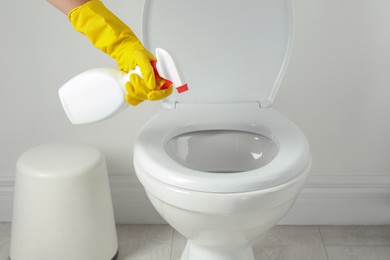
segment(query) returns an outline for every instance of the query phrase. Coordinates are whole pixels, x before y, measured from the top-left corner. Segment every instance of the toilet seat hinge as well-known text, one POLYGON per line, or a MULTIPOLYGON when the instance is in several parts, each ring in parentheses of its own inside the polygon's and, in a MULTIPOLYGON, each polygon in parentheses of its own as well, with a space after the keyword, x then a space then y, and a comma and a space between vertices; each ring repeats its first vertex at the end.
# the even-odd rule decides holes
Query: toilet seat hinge
POLYGON ((169 109, 176 109, 177 107, 177 101, 173 101, 175 102, 162 102, 164 108, 169 109))

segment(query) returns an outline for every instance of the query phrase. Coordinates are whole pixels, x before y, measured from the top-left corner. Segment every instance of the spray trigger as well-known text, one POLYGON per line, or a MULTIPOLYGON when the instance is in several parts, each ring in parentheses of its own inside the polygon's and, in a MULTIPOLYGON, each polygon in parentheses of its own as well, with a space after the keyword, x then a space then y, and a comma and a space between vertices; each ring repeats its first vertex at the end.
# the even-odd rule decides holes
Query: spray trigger
POLYGON ((173 84, 176 89, 178 93, 182 93, 188 90, 188 85, 185 81, 183 76, 172 56, 165 50, 160 48, 156 48, 156 57, 159 62, 153 62, 152 65, 154 69, 155 75, 159 77, 162 77, 168 80, 160 89, 161 90, 168 88, 170 84, 173 84))

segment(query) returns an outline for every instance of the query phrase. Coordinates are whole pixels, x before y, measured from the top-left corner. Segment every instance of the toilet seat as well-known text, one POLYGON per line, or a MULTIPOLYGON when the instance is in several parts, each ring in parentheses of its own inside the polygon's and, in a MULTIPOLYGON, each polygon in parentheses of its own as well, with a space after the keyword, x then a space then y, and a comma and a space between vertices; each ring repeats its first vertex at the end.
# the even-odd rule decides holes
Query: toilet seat
POLYGON ((137 169, 159 181, 175 187, 194 191, 218 193, 231 193, 255 191, 272 187, 285 183, 297 176, 305 170, 310 161, 309 145, 304 135, 294 123, 272 108, 262 109, 255 105, 243 104, 233 105, 186 106, 179 109, 164 109, 154 116, 142 130, 134 146, 134 164, 137 169), (172 138, 178 135, 189 132, 214 129, 225 130, 237 130, 261 134, 277 142, 279 151, 273 160, 264 166, 253 170, 234 173, 213 173, 194 170, 184 166, 172 159, 165 150, 167 142, 172 138))

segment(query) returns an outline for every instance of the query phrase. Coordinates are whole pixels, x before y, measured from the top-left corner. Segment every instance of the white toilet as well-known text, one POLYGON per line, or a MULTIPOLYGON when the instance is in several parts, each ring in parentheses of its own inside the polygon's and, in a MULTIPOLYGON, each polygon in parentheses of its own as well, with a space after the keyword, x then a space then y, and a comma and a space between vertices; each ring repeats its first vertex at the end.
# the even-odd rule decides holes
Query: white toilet
POLYGON ((137 175, 155 208, 169 224, 189 240, 182 255, 181 260, 239 260, 254 259, 251 241, 277 223, 292 206, 308 175, 311 164, 309 144, 300 129, 288 119, 271 107, 288 62, 292 49, 293 14, 292 0, 211 0, 146 0, 143 19, 143 40, 150 50, 159 47, 174 53, 189 84, 190 90, 184 94, 175 94, 164 101, 164 107, 146 125, 141 131, 134 146, 134 163, 137 175))

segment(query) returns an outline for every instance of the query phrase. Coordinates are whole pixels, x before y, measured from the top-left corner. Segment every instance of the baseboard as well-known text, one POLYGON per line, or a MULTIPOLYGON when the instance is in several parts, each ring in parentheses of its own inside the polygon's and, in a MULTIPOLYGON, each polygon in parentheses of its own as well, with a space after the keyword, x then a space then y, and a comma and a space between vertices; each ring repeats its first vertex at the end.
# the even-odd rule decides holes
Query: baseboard
POLYGON ((151 204, 141 184, 134 175, 111 175, 110 178, 111 191, 116 222, 120 224, 165 224, 164 220, 160 217, 151 204))
POLYGON ((302 191, 299 195, 294 206, 280 223, 281 224, 308 225, 386 225, 390 224, 390 175, 379 175, 359 175, 355 176, 347 175, 314 175, 309 178, 302 191))
MULTIPOLYGON (((302 191, 299 195, 296 202, 290 211, 282 220, 279 224, 300 225, 379 225, 390 224, 390 176, 355 176, 347 175, 343 176, 337 175, 313 175, 309 179, 302 191)), ((142 187, 134 175, 110 175, 110 182, 115 215, 117 223, 126 224, 160 224, 164 222, 150 204, 142 187)), ((0 176, 0 221, 5 222, 11 221, 12 217, 12 207, 14 178, 11 176, 0 176)))

